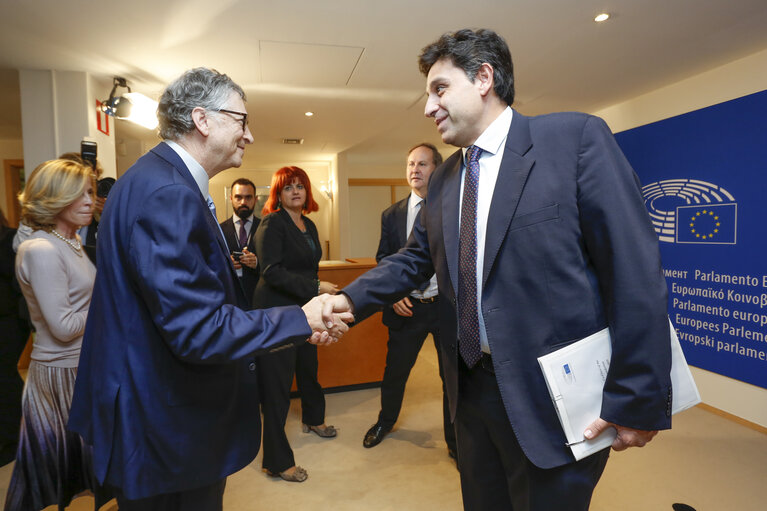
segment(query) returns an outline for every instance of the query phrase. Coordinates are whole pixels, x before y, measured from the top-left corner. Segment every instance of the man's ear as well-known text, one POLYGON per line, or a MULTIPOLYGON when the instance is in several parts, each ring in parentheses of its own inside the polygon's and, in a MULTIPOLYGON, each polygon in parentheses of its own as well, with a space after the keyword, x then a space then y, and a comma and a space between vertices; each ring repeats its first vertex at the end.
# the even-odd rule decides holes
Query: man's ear
POLYGON ((489 92, 493 90, 494 84, 494 70, 491 64, 487 63, 482 63, 475 76, 475 83, 477 84, 479 91, 482 96, 486 96, 489 92))
POLYGON ((202 136, 206 137, 209 135, 210 131, 209 123, 210 119, 205 109, 201 107, 195 107, 192 111, 191 116, 197 130, 202 136))

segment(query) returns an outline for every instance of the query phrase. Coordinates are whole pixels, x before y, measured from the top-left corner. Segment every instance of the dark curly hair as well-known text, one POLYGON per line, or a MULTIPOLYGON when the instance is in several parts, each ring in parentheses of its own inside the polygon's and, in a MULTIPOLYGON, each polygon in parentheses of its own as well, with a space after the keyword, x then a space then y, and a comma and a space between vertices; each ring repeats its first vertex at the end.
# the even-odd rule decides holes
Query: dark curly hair
POLYGON ((494 90, 499 97, 509 105, 513 105, 514 97, 514 80, 512 58, 505 40, 492 30, 486 29, 473 30, 469 29, 463 29, 455 32, 443 34, 437 41, 423 48, 418 60, 420 71, 426 76, 433 65, 439 60, 448 59, 457 67, 463 69, 469 79, 473 82, 480 67, 484 62, 489 64, 493 67, 494 90))

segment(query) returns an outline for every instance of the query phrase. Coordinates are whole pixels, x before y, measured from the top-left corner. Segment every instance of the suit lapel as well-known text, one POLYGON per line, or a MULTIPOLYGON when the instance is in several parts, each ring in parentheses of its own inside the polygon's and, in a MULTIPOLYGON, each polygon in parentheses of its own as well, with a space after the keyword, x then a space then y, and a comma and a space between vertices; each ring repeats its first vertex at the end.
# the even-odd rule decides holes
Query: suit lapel
POLYGON ((206 213, 204 214, 205 220, 229 264, 230 271, 236 282, 237 276, 229 256, 229 250, 225 240, 222 236, 223 232, 216 218, 215 219, 207 204, 207 198, 202 196, 200 189, 195 181, 186 165, 181 158, 171 147, 164 143, 160 143, 151 150, 153 152, 173 165, 186 184, 196 191, 201 202, 201 206, 206 213))
POLYGON ((462 158, 460 149, 451 167, 446 167, 443 187, 444 191, 441 195, 442 207, 442 223, 443 237, 450 279, 454 290, 458 290, 458 253, 459 227, 460 181, 462 158))
POLYGON ((530 135, 528 118, 515 111, 507 139, 491 203, 486 230, 482 283, 484 288, 493 265, 511 222, 516 212, 520 197, 534 162, 533 156, 528 153, 532 145, 532 140, 530 135))
POLYGON ((406 244, 408 236, 407 229, 407 220, 409 196, 399 203, 395 213, 395 220, 398 246, 402 247, 406 244))

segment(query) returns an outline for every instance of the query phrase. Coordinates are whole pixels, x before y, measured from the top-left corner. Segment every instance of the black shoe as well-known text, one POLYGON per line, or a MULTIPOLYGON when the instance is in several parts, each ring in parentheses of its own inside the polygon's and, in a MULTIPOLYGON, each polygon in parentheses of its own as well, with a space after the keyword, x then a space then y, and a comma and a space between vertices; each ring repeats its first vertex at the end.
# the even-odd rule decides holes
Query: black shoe
POLYGON ((375 446, 379 444, 383 439, 385 435, 391 431, 391 427, 386 427, 379 423, 376 423, 368 430, 364 438, 363 443, 364 448, 370 448, 375 446))

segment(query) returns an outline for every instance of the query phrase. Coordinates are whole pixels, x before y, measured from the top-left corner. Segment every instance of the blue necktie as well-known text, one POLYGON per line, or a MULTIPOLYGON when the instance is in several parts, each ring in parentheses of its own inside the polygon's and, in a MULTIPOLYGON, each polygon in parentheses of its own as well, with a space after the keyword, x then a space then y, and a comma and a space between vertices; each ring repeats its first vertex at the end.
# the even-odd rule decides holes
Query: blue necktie
POLYGON ((207 204, 208 207, 214 219, 219 231, 222 240, 225 240, 225 238, 218 222, 215 205, 211 197, 209 195, 206 200, 207 204))
POLYGON ((466 165, 463 194, 461 205, 461 213, 459 235, 458 305, 459 327, 459 351, 467 366, 471 368, 481 359, 478 312, 477 291, 477 235, 476 220, 479 174, 479 158, 483 150, 476 146, 470 146, 466 153, 466 165))

